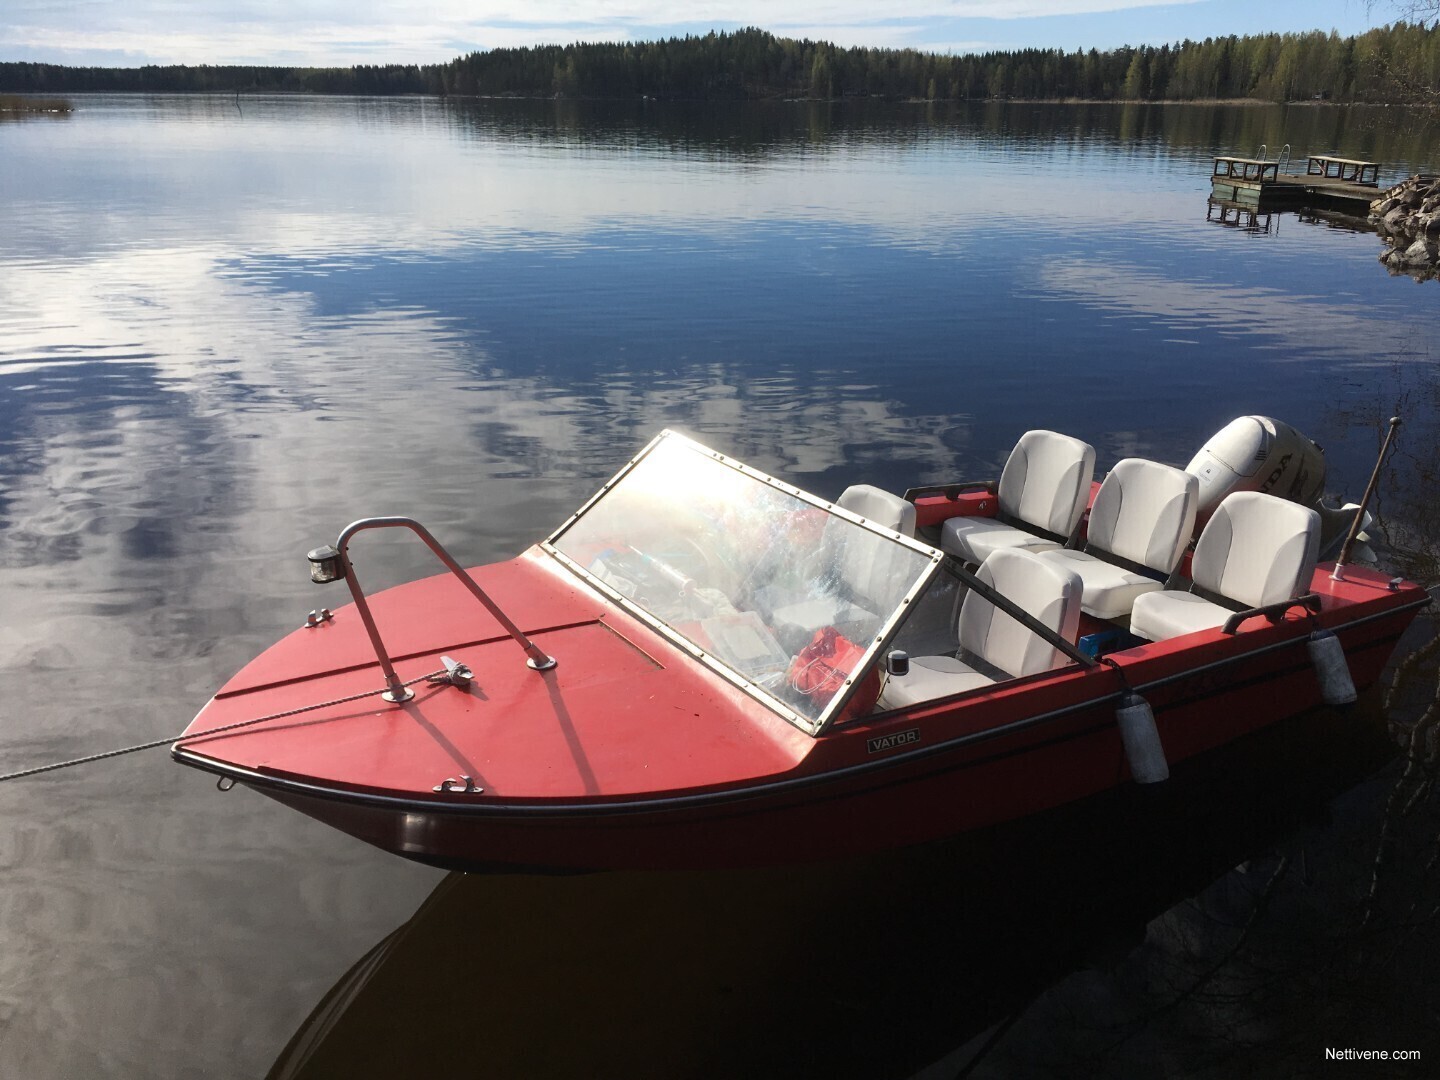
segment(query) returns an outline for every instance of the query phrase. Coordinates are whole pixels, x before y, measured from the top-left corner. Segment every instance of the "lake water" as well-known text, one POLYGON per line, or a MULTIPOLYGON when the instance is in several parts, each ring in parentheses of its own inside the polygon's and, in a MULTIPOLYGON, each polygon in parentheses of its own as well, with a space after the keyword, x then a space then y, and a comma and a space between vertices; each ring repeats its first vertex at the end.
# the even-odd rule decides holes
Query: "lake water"
MULTIPOLYGON (((309 587, 302 555, 360 515, 411 513, 470 564, 511 555, 546 533, 658 430, 669 425, 823 496, 859 481, 890 487, 994 475, 1021 431, 1048 426, 1090 440, 1102 467, 1132 453, 1183 464, 1221 425, 1246 412, 1279 416, 1326 446, 1333 490, 1359 494, 1374 458, 1378 420, 1410 402, 1410 477, 1434 436, 1437 286, 1387 274, 1374 233, 1343 221, 1273 213, 1240 229, 1208 210, 1210 156, 1280 147, 1382 161, 1382 184, 1440 164, 1434 120, 1396 109, 778 103, 765 106, 117 96, 78 99, 71 117, 0 125, 0 772, 174 734, 233 671, 332 596, 309 587)), ((377 852, 240 789, 226 796, 158 751, 0 786, 0 1076, 262 1076, 344 972, 418 909, 501 918, 692 901, 708 887, 647 897, 645 882, 584 886, 470 879, 436 890, 444 875, 377 852)), ((494 940, 451 932, 425 957, 476 1009, 515 990, 485 975, 494 940)), ((358 551, 370 587, 432 570, 419 545, 376 541, 358 551)), ((594 1036, 572 978, 566 1008, 545 1012, 537 1041, 594 1036)), ((987 1014, 891 1059, 903 1075, 999 1019, 987 1014)), ((424 1041, 426 1016, 396 1005, 413 1040, 424 1041)), ((1336 1045, 1367 1045, 1363 1031, 1334 1031, 1336 1045)), ((619 1065, 582 1074, 642 1075, 619 1065)))

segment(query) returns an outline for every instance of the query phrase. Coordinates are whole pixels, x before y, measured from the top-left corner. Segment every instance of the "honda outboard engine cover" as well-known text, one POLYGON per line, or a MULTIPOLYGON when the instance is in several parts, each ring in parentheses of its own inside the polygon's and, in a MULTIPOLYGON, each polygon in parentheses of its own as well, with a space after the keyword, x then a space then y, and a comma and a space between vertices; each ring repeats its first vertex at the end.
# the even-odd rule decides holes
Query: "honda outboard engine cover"
POLYGON ((1326 471, 1323 449, 1289 425, 1269 417, 1251 415, 1235 419, 1214 435, 1185 468, 1199 479, 1198 525, 1206 520, 1226 495, 1236 491, 1256 491, 1273 494, 1306 506, 1315 506, 1323 492, 1326 471))

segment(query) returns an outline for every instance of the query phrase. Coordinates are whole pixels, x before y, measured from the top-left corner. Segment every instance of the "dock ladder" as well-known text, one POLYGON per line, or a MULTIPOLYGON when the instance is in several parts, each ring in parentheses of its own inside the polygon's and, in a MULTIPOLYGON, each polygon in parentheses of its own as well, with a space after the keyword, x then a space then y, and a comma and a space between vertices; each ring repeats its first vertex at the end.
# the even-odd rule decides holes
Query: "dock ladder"
MULTIPOLYGON (((1291 144, 1285 143, 1277 156, 1277 174, 1287 168, 1291 160, 1291 144)), ((1260 144, 1255 157, 1260 161, 1266 161, 1268 148, 1267 144, 1260 144)))

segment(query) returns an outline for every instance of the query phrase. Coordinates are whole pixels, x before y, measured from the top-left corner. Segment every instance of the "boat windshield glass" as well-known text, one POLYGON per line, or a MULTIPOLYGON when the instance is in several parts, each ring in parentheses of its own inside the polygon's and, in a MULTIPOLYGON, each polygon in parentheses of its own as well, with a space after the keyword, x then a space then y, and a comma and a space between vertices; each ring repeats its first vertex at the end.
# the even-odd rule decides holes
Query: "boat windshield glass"
POLYGON ((938 553, 922 544, 835 512, 825 504, 668 431, 548 541, 572 566, 757 697, 809 731, 817 731, 845 708, 868 708, 863 675, 903 611, 938 563, 938 553))

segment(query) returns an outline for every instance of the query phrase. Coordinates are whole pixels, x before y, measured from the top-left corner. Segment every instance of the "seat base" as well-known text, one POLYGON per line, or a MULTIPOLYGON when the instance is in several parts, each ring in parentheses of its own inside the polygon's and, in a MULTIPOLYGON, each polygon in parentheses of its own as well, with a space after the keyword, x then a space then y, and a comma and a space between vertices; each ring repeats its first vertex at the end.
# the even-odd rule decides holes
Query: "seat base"
POLYGON ((1083 586, 1082 611, 1097 618, 1109 620, 1125 618, 1129 615, 1137 598, 1144 594, 1163 590, 1162 582, 1133 571, 1128 570, 1090 554, 1076 550, 1058 548, 1039 552, 1041 557, 1073 571, 1081 578, 1083 586))
POLYGON ((979 687, 993 684, 994 680, 952 656, 930 656, 911 658, 909 675, 888 677, 876 707, 882 710, 899 708, 920 702, 956 694, 979 687))
POLYGON ((971 564, 981 564, 989 554, 998 549, 1013 548, 1035 552, 1057 549, 1061 546, 1053 541, 991 518, 973 517, 956 517, 945 520, 941 533, 941 549, 971 564))
POLYGON ((1153 642, 1223 625, 1233 611, 1191 593, 1167 590, 1146 593, 1136 598, 1132 611, 1130 631, 1153 642))

